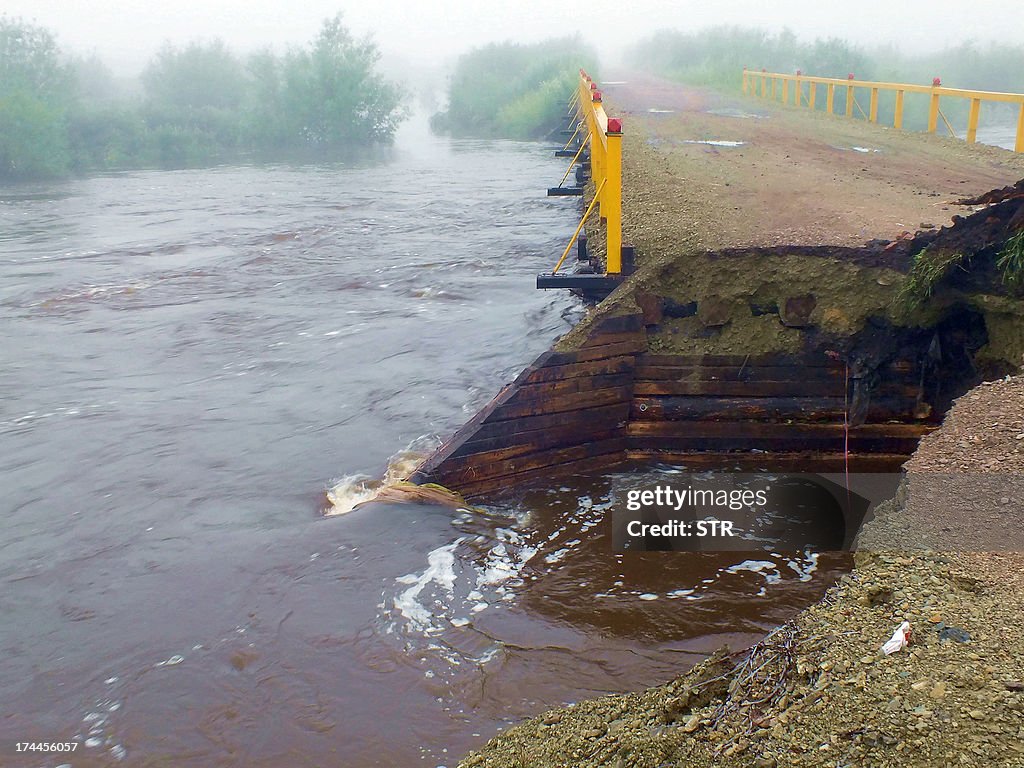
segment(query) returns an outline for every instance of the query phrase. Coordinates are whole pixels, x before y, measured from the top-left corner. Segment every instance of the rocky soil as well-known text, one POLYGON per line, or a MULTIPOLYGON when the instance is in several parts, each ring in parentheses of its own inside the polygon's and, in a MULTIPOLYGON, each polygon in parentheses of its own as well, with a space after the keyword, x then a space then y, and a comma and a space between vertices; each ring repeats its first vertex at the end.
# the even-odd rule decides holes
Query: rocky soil
MULTIPOLYGON (((957 401, 940 430, 924 440, 908 467, 908 487, 897 501, 883 507, 863 532, 856 568, 816 604, 739 656, 722 649, 693 670, 662 686, 626 696, 611 696, 547 713, 511 729, 462 761, 463 768, 721 766, 816 766, 834 768, 861 766, 1024 766, 1024 553, 1005 544, 1000 551, 979 551, 968 534, 992 522, 976 519, 976 507, 953 492, 939 506, 914 501, 914 478, 951 468, 991 477, 1024 476, 1024 376, 980 386, 957 401), (930 528, 940 549, 916 550, 906 544, 915 522, 935 514, 946 524, 930 528), (904 650, 885 657, 879 649, 904 619, 912 624, 911 644, 904 650)), ((996 498, 999 531, 1018 531, 1024 527, 1024 495, 996 498)))

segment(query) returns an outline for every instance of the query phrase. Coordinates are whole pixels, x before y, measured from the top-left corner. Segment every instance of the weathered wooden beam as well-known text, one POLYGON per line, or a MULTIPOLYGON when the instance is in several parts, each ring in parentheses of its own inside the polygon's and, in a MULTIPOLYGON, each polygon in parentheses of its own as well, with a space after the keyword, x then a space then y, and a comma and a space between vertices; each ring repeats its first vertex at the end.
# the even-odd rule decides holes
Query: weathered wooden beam
MULTIPOLYGON (((637 395, 634 399, 630 414, 631 420, 644 421, 743 421, 794 421, 841 422, 849 409, 849 401, 842 396, 808 397, 773 397, 751 398, 702 396, 698 397, 666 397, 637 395)), ((904 421, 921 421, 915 418, 915 401, 905 397, 871 398, 866 417, 867 422, 904 421)))
POLYGON ((676 451, 667 450, 655 451, 637 449, 630 447, 625 454, 628 461, 645 462, 655 461, 680 465, 694 471, 715 470, 729 470, 783 472, 842 472, 848 467, 850 472, 873 473, 897 472, 908 457, 906 453, 886 454, 853 454, 798 451, 769 453, 746 452, 676 451))

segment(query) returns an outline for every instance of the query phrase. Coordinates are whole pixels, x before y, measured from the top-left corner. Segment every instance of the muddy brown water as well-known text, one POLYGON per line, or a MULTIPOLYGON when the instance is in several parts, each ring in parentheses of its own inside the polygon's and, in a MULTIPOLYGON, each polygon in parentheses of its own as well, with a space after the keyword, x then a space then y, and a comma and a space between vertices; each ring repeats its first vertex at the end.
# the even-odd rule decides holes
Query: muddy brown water
POLYGON ((570 296, 533 290, 534 273, 549 268, 575 226, 574 203, 542 196, 563 167, 542 144, 437 140, 414 122, 390 157, 335 165, 226 167, 200 171, 140 172, 0 190, 0 488, 0 766, 452 766, 460 755, 524 716, 584 697, 639 688, 677 674, 723 642, 742 648, 823 592, 847 561, 815 553, 612 555, 608 520, 618 482, 613 476, 571 479, 474 513, 411 505, 367 505, 335 518, 321 515, 323 493, 381 475, 391 455, 454 430, 580 315, 570 296), (78 741, 71 755, 18 754, 14 743, 78 741))

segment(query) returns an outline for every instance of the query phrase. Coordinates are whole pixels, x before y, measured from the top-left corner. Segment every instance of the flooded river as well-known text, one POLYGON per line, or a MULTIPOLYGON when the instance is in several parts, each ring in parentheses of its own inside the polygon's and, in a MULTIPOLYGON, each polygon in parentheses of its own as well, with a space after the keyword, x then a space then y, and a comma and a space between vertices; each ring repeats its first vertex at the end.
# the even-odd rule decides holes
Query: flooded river
POLYGON ((455 429, 581 314, 569 295, 534 290, 534 273, 550 268, 576 224, 575 202, 543 196, 565 168, 544 145, 433 139, 417 121, 404 130, 393 154, 348 165, 231 167, 179 172, 140 172, 0 190, 0 533, 0 766, 453 766, 461 754, 524 716, 583 697, 638 688, 676 675, 723 642, 741 648, 820 594, 844 563, 808 552, 792 555, 612 555, 608 510, 615 500, 616 477, 579 478, 474 512, 410 505, 367 505, 340 516, 324 516, 326 493, 344 496, 407 448, 423 448, 455 429), (14 742, 77 741, 71 755, 16 754, 14 742))

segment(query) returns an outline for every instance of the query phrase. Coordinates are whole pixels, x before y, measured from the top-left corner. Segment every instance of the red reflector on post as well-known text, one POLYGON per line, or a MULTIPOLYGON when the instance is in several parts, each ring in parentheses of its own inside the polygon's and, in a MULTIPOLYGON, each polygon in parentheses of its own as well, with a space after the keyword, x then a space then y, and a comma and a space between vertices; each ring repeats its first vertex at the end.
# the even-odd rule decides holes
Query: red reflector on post
POLYGON ((594 90, 592 96, 592 100, 595 102, 602 102, 602 95, 600 90, 594 90))
POLYGON ((855 79, 854 73, 849 73, 847 77, 848 80, 852 80, 855 79))
POLYGON ((932 83, 933 87, 940 87, 941 85, 941 78, 937 77, 934 77, 932 83))
POLYGON ((621 118, 609 118, 607 125, 607 134, 622 134, 622 123, 621 118))

